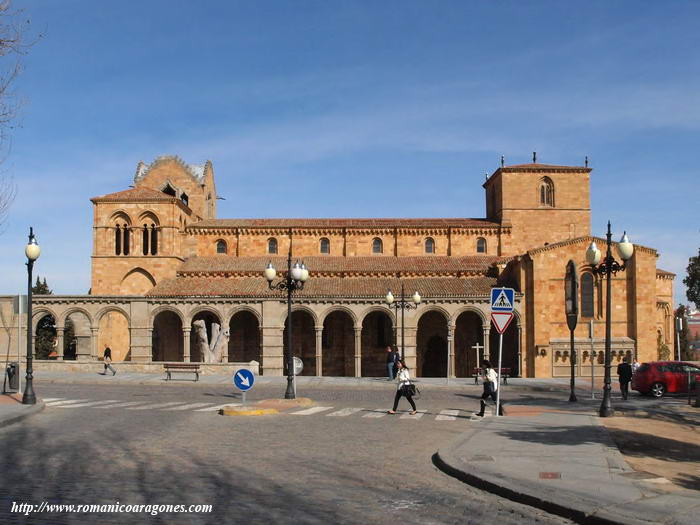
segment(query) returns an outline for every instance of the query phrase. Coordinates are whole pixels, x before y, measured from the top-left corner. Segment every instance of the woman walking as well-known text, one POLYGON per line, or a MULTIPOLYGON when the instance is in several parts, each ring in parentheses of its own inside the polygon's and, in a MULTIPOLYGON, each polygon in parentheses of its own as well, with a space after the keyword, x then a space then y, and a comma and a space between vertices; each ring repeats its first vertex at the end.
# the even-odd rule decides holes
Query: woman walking
MULTIPOLYGON (((483 417, 485 414, 485 410, 486 404, 485 400, 491 397, 495 404, 497 400, 498 378, 498 374, 492 367, 490 361, 484 359, 482 367, 483 391, 480 401, 480 412, 475 415, 483 417)), ((504 415, 503 405, 500 401, 499 412, 500 417, 504 415)))
POLYGON ((417 410, 413 397, 414 387, 410 380, 410 375, 407 367, 403 359, 399 359, 397 362, 397 380, 398 384, 393 406, 393 409, 388 411, 389 414, 395 414, 397 409, 400 398, 402 396, 406 397, 412 408, 411 415, 416 414, 417 410))
POLYGON ((116 375, 116 370, 111 366, 112 361, 111 348, 106 344, 103 357, 104 367, 104 371, 102 375, 106 375, 108 369, 111 371, 113 376, 116 375))

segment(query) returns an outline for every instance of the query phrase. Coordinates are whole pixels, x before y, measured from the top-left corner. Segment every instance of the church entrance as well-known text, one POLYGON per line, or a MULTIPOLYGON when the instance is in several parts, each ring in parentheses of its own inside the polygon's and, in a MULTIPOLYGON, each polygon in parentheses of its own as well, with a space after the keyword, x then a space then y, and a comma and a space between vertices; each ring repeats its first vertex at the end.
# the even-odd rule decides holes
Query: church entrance
POLYGON ((468 311, 460 314, 456 320, 454 338, 455 368, 455 376, 463 378, 467 377, 471 377, 474 369, 480 366, 484 350, 483 323, 481 318, 477 313, 468 311))
POLYGON ((416 375, 422 377, 447 377, 447 320, 441 312, 435 311, 431 311, 422 315, 418 322, 417 343, 417 366, 416 375))
POLYGON ((347 312, 341 311, 334 311, 326 317, 323 324, 322 343, 322 375, 327 376, 354 376, 354 327, 353 320, 347 312))
MULTIPOLYGON (((302 310, 292 311, 292 338, 293 356, 298 357, 303 360, 303 372, 299 375, 308 376, 313 376, 317 375, 316 368, 316 352, 315 325, 314 318, 307 312, 302 310)), ((284 365, 286 374, 287 339, 288 323, 289 322, 285 321, 284 335, 284 354, 285 358, 284 365)))
POLYGON ((260 345, 260 326, 257 318, 251 311, 240 311, 232 316, 229 325, 230 337, 228 345, 228 362, 244 362, 257 361, 261 366, 260 370, 263 370, 262 365, 262 355, 260 345))
POLYGON ((362 324, 361 341, 361 372, 363 377, 387 377, 387 372, 386 360, 387 356, 386 347, 392 343, 392 321, 389 315, 382 311, 375 311, 368 314, 364 319, 362 324))
POLYGON ((174 311, 162 311, 155 316, 153 323, 152 342, 152 360, 157 361, 172 362, 183 361, 183 332, 181 319, 174 311))

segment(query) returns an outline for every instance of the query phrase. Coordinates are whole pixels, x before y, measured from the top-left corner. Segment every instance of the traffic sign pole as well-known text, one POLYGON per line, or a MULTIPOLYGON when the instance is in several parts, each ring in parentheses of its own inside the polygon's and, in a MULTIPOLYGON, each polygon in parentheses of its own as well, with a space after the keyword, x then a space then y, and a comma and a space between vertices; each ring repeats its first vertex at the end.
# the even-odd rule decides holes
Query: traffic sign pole
POLYGON ((502 331, 499 335, 499 341, 498 364, 498 368, 496 404, 496 417, 500 417, 500 403, 501 381, 501 375, 502 353, 502 349, 503 335, 502 331))

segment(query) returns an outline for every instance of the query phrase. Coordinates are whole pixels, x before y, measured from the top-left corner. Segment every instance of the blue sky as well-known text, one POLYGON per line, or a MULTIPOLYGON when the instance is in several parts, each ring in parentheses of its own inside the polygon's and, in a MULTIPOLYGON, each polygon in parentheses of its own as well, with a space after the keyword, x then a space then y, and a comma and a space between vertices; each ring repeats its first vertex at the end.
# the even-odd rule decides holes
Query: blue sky
POLYGON ((16 293, 26 288, 23 250, 29 225, 33 225, 43 250, 35 269, 59 294, 86 293, 89 287, 92 213, 90 197, 128 188, 139 160, 149 163, 159 155, 176 154, 192 165, 212 160, 217 178, 220 217, 484 217, 483 181, 505 155, 507 164, 528 162, 535 149, 541 162, 579 166, 588 154, 592 169, 592 233, 603 236, 608 218, 618 239, 625 228, 632 241, 660 250, 659 267, 677 273, 675 302, 686 302, 682 281, 688 261, 700 247, 697 143, 700 126, 700 6, 695 2, 345 1, 192 1, 98 2, 83 0, 15 2, 31 20, 32 32, 43 35, 24 58, 24 70, 14 87, 24 106, 1 170, 17 182, 18 194, 0 237, 0 293, 16 293))

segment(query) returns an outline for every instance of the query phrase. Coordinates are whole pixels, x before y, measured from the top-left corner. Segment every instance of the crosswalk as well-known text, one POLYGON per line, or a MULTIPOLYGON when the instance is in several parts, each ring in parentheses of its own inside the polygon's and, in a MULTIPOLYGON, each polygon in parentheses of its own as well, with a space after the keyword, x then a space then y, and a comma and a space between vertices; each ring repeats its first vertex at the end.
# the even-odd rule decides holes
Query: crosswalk
POLYGON ((212 412, 217 411, 227 406, 240 406, 240 403, 235 403, 231 402, 222 404, 218 404, 209 402, 200 402, 194 403, 187 401, 154 402, 145 400, 139 401, 107 400, 71 399, 59 398, 44 398, 45 406, 48 407, 64 409, 121 409, 139 411, 159 410, 160 411, 179 411, 212 412))
MULTIPOLYGON (((113 399, 103 400, 52 398, 43 398, 46 407, 61 409, 94 409, 98 410, 119 409, 134 411, 195 412, 215 412, 227 406, 239 406, 242 404, 231 402, 220 404, 214 402, 170 401, 150 401, 146 400, 136 401, 117 400, 113 399)), ((365 419, 396 418, 400 420, 412 420, 431 419, 435 421, 476 421, 481 419, 470 412, 453 409, 446 409, 431 411, 424 409, 419 409, 414 415, 407 411, 400 411, 395 415, 389 415, 386 409, 355 407, 315 406, 291 411, 286 415, 297 416, 316 416, 336 418, 356 417, 365 419)))

